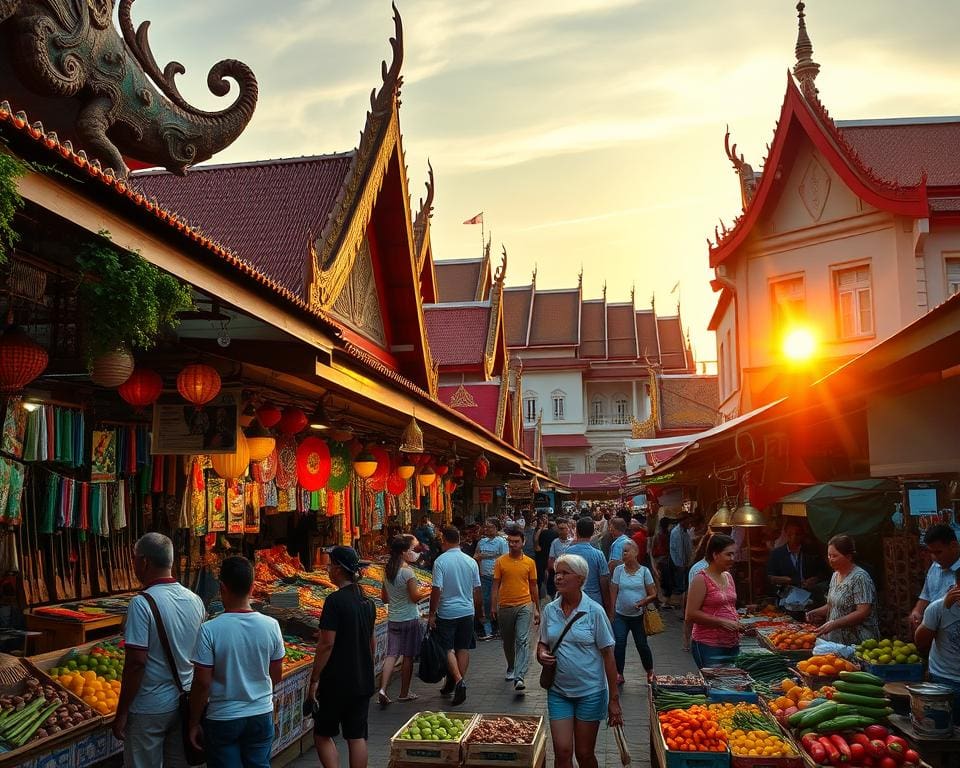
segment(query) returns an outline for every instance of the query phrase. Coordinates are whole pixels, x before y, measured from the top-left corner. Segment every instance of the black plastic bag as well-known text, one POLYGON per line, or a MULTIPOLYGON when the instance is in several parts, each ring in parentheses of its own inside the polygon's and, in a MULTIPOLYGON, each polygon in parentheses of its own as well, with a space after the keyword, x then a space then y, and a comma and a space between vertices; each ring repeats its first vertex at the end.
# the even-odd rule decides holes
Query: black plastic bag
POLYGON ((448 674, 447 653, 434 632, 429 630, 425 635, 420 646, 418 677, 425 683, 434 684, 441 681, 448 674))

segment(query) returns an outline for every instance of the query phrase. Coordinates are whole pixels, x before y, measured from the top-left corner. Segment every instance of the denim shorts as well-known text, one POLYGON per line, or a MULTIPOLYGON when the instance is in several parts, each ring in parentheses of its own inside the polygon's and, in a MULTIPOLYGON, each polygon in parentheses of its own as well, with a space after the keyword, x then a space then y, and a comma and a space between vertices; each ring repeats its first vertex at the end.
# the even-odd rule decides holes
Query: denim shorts
POLYGON ((549 721, 573 719, 584 722, 601 722, 607 719, 608 711, 608 694, 606 687, 587 696, 575 697, 568 697, 561 694, 551 688, 548 692, 548 711, 549 721))

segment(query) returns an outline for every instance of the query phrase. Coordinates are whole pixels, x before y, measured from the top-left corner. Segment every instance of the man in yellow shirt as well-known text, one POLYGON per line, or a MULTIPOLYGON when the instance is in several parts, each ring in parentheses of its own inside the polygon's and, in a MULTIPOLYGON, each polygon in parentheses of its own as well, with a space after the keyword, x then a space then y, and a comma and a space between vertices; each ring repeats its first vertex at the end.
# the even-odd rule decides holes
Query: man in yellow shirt
POLYGON ((523 554, 524 534, 519 527, 510 527, 507 532, 508 553, 499 557, 494 563, 494 577, 491 598, 491 612, 499 624, 507 666, 505 680, 513 681, 515 690, 522 693, 525 689, 524 678, 527 672, 529 657, 529 637, 531 624, 539 624, 540 616, 536 567, 534 560, 523 554))

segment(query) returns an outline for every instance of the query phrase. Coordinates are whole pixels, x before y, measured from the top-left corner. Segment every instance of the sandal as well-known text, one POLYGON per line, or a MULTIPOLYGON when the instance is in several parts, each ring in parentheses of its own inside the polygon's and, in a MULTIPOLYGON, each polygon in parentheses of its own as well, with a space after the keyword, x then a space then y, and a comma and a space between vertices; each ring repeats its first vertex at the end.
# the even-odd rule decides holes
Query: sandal
POLYGON ((391 699, 387 695, 384 691, 380 690, 377 695, 378 702, 381 707, 385 707, 392 703, 391 699))
POLYGON ((419 698, 417 694, 413 693, 408 693, 408 695, 398 697, 398 702, 408 702, 416 700, 419 698))

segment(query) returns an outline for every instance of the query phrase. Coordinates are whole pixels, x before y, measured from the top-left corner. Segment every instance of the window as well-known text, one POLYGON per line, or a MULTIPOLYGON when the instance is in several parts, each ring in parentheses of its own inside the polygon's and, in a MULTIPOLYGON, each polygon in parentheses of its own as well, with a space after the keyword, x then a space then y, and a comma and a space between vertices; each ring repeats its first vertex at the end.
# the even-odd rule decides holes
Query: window
POLYGON ((558 390, 552 393, 553 421, 563 421, 565 418, 565 393, 558 390))
POLYGON ((729 391, 727 382, 728 374, 728 363, 726 355, 726 348, 725 344, 722 340, 719 345, 719 382, 721 399, 724 399, 729 391))
POLYGON ((727 378, 728 394, 737 389, 739 385, 739 371, 737 365, 737 357, 732 338, 732 331, 727 328, 726 335, 726 365, 728 373, 727 378))
POLYGON ((960 292, 960 257, 949 257, 945 259, 946 276, 947 296, 951 296, 960 292))
POLYGON ((592 400, 591 407, 591 414, 590 423, 593 425, 605 424, 605 411, 604 402, 601 397, 596 397, 592 400))
POLYGON ((838 330, 841 339, 849 339, 873 335, 874 328, 870 266, 864 265, 848 269, 839 270, 834 273, 836 296, 836 305, 838 330))
POLYGON ((777 280, 771 283, 771 295, 772 317, 774 333, 778 335, 795 322, 805 316, 804 278, 801 276, 777 280))
POLYGON ((574 473, 576 470, 576 466, 573 458, 568 456, 550 456, 548 459, 548 465, 552 464, 558 473, 574 473))
POLYGON ((535 394, 531 393, 524 393, 523 404, 524 420, 527 422, 535 422, 537 418, 537 398, 535 394))
POLYGON ((615 399, 614 404, 614 409, 615 423, 620 425, 627 424, 630 420, 631 415, 630 410, 629 403, 626 397, 622 395, 618 395, 615 399))
POLYGON ((622 467, 621 454, 617 453, 609 452, 600 455, 595 461, 596 471, 600 473, 619 473, 622 467))

